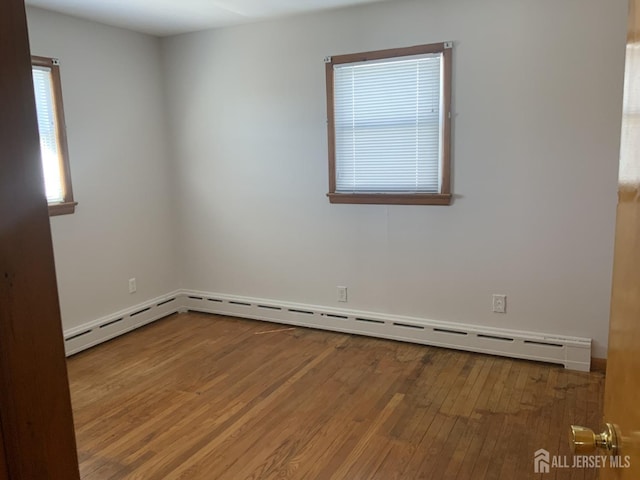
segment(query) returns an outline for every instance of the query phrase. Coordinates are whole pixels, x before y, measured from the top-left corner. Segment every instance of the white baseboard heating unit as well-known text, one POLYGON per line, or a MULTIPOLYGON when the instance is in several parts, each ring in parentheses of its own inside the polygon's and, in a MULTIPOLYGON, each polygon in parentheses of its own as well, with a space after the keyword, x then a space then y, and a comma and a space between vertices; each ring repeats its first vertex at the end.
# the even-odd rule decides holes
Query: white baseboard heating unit
POLYGON ((271 300, 183 290, 172 293, 65 332, 65 343, 67 355, 71 355, 80 351, 176 312, 192 311, 233 316, 299 326, 389 339, 474 352, 560 364, 569 369, 589 372, 591 359, 591 340, 587 338, 569 337, 428 320, 420 318, 350 310, 345 310, 271 300))

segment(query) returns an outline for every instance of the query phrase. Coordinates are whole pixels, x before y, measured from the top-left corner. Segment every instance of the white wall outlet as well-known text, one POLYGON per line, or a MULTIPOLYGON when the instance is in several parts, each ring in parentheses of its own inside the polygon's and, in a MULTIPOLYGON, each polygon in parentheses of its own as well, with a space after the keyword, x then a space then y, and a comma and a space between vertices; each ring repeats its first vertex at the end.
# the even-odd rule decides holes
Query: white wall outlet
POLYGON ((498 313, 506 313, 506 295, 494 294, 493 297, 493 312, 498 313))
POLYGON ((347 287, 343 286, 337 286, 337 301, 340 302, 347 302, 347 287))
POLYGON ((137 289, 136 278, 132 278, 130 279, 129 280, 129 293, 131 294, 135 293, 137 289))

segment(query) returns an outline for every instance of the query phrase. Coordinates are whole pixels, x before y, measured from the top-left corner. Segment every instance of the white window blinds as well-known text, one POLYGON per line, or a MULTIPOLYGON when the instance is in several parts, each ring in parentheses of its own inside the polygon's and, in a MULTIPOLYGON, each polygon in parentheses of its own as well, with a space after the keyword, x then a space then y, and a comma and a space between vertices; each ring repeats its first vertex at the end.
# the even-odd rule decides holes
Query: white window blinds
POLYGON ((443 55, 439 53, 365 62, 339 64, 334 66, 334 109, 336 193, 440 193, 441 176, 443 55))
POLYGON ((54 95, 52 89, 52 76, 50 67, 33 66, 32 70, 40 140, 41 154, 45 180, 45 186, 46 196, 49 203, 64 202, 64 188, 59 157, 59 151, 55 112, 54 95))

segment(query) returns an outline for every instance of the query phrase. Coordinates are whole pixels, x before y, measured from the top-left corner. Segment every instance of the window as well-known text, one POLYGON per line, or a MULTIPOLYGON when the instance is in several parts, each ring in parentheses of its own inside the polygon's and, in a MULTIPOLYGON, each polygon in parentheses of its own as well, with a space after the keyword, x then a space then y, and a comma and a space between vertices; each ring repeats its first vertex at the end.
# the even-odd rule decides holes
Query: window
POLYGON ((451 42, 337 56, 327 58, 326 71, 329 146, 329 198, 332 203, 403 204, 447 205, 451 202, 450 182, 450 154, 451 42))
POLYGON ((73 199, 66 136, 59 67, 57 59, 32 56, 32 68, 42 160, 45 182, 45 190, 51 216, 74 213, 76 203, 73 199))

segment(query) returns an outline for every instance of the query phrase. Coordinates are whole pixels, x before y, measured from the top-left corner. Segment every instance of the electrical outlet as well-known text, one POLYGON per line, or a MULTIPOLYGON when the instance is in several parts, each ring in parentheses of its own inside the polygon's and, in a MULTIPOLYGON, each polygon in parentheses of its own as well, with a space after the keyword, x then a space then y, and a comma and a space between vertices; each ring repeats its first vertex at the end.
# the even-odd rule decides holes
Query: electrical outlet
POLYGON ((129 293, 132 294, 136 292, 137 288, 136 282, 136 278, 133 278, 129 279, 129 293))
POLYGON ((506 295, 494 294, 493 297, 493 312, 498 313, 506 313, 506 295))
POLYGON ((347 302, 347 287, 342 286, 338 286, 337 289, 337 301, 340 302, 347 302))

